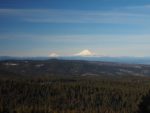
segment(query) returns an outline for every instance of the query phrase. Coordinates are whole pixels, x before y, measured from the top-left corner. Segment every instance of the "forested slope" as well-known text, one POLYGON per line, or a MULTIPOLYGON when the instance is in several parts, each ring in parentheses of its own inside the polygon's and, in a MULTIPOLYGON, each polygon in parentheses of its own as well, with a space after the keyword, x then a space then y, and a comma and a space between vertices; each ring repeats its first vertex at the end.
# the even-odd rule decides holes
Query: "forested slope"
POLYGON ((109 77, 94 77, 90 76, 86 77, 82 77, 78 76, 78 77, 46 76, 40 77, 21 77, 23 78, 15 77, 0 77, 0 113, 137 113, 142 110, 141 106, 148 107, 142 103, 144 96, 149 95, 150 85, 150 79, 142 77, 119 77, 115 78, 109 77))

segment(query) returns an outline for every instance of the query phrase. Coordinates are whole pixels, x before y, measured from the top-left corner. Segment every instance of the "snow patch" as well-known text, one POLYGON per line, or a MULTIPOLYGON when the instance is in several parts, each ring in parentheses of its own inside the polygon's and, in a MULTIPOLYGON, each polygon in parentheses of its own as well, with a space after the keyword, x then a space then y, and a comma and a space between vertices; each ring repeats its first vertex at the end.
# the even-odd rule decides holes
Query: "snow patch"
POLYGON ((79 56, 93 56, 95 54, 90 51, 91 50, 86 49, 74 55, 79 56))
POLYGON ((52 53, 48 56, 51 57, 58 57, 59 55, 55 53, 52 53))

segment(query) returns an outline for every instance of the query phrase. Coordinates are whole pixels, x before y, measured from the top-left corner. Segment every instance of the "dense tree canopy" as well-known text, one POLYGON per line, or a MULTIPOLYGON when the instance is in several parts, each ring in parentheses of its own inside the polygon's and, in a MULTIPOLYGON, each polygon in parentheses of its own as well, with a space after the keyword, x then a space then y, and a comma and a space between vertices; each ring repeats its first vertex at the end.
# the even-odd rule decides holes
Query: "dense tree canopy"
POLYGON ((51 76, 39 77, 19 77, 0 77, 0 113, 133 113, 139 112, 139 108, 143 105, 143 98, 147 95, 150 88, 150 79, 142 77, 114 77, 94 77, 90 76, 82 77, 70 77, 72 76, 66 77, 51 76))

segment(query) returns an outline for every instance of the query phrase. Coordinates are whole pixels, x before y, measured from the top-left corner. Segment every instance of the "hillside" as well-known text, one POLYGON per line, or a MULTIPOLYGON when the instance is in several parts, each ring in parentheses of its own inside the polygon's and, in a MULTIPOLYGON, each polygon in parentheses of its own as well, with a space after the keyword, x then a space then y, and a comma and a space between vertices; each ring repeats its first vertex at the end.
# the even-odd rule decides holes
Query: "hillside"
POLYGON ((0 64, 0 75, 27 75, 25 76, 34 75, 77 75, 84 76, 91 75, 95 76, 104 75, 113 75, 111 76, 120 75, 126 75, 145 76, 149 76, 150 74, 150 67, 149 65, 133 64, 126 64, 109 62, 91 61, 72 60, 60 60, 53 59, 49 60, 15 60, 1 61, 0 64))
POLYGON ((148 65, 123 64, 119 63, 108 62, 92 61, 70 60, 58 60, 54 59, 52 60, 9 60, 0 62, 0 113, 148 113, 150 112, 149 108, 150 104, 149 100, 150 96, 150 78, 148 77, 150 74, 150 66, 148 65))

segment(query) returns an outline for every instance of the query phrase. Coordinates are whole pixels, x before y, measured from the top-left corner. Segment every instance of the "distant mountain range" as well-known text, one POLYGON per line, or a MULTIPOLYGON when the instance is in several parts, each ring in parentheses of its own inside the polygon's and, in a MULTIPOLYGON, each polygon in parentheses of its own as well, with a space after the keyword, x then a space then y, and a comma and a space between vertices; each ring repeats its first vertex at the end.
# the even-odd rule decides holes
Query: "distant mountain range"
POLYGON ((107 57, 95 56, 66 56, 50 57, 18 57, 4 56, 0 56, 0 61, 9 60, 46 60, 53 59, 68 60, 81 60, 92 61, 96 61, 111 62, 121 63, 134 64, 150 64, 150 57, 109 57, 105 56, 107 57))
POLYGON ((75 75, 82 76, 98 76, 102 75, 107 76, 105 75, 118 76, 126 76, 130 75, 137 76, 150 76, 150 65, 136 64, 131 64, 117 63, 111 62, 93 61, 74 60, 63 60, 53 59, 45 60, 45 58, 34 58, 32 61, 29 57, 29 60, 23 60, 24 58, 17 60, 6 60, 0 61, 0 75, 10 75, 8 76, 17 75, 31 76, 46 75, 50 75, 75 76, 75 75), (38 59, 38 60, 36 60, 34 59, 38 59), (43 59, 41 60, 39 60, 39 59, 43 59))

